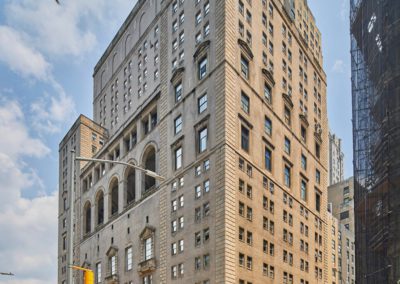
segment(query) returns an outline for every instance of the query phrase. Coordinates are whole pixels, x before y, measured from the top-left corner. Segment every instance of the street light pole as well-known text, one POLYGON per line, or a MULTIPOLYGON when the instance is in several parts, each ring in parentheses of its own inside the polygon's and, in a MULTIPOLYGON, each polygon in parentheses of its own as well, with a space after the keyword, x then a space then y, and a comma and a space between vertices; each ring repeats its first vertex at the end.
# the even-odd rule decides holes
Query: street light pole
POLYGON ((75 150, 71 150, 71 159, 72 163, 71 170, 71 183, 70 202, 70 206, 69 208, 70 212, 69 216, 70 220, 69 229, 69 237, 68 256, 68 260, 67 262, 69 266, 68 272, 67 276, 68 284, 73 284, 73 268, 75 268, 73 261, 73 253, 74 221, 74 210, 75 188, 74 180, 75 164, 76 161, 82 161, 97 162, 115 164, 119 164, 131 167, 135 169, 143 172, 147 175, 164 182, 165 178, 152 171, 142 168, 133 164, 119 161, 100 159, 81 157, 75 157, 75 150))
POLYGON ((128 166, 141 171, 145 173, 145 174, 161 181, 165 180, 165 178, 152 171, 142 168, 133 164, 124 162, 111 160, 100 159, 81 157, 76 157, 75 160, 80 161, 85 161, 98 162, 115 164, 119 164, 123 165, 128 166))
POLYGON ((68 258, 67 262, 69 267, 67 276, 67 280, 68 284, 73 284, 73 269, 70 267, 74 265, 73 256, 73 245, 74 239, 73 241, 74 233, 74 212, 75 190, 75 150, 73 149, 72 148, 71 153, 71 180, 69 210, 69 233, 68 254, 68 258))

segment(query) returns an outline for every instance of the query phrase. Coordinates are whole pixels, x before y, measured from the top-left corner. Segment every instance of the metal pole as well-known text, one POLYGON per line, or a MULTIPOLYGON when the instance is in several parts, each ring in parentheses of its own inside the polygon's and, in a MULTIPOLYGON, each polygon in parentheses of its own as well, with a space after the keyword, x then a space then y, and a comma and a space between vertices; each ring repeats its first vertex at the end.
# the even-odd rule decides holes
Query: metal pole
POLYGON ((81 157, 76 157, 75 160, 78 161, 86 161, 108 163, 114 164, 118 164, 125 165, 144 172, 145 174, 161 181, 165 180, 165 178, 152 171, 145 169, 130 163, 125 163, 125 162, 110 160, 100 159, 81 157))
POLYGON ((75 190, 75 150, 71 150, 71 164, 72 162, 71 169, 71 180, 69 210, 69 233, 68 256, 68 260, 67 258, 68 267, 67 282, 68 284, 72 284, 74 283, 73 278, 73 268, 70 266, 73 266, 74 262, 73 258, 74 228, 74 212, 75 190))

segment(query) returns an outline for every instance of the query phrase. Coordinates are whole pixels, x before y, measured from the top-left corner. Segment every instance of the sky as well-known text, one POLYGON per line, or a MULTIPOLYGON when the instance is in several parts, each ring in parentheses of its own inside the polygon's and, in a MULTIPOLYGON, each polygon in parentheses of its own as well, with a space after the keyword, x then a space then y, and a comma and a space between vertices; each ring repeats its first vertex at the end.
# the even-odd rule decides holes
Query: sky
MULTIPOLYGON (((135 4, 136 0, 61 0, 61 6, 50 0, 1 0, 0 8, 0 165, 0 272, 13 272, 15 277, 0 276, 0 284, 54 284, 57 280, 58 144, 80 113, 92 118, 92 76, 94 66, 135 4)), ((345 177, 352 176, 352 152, 351 105, 348 0, 308 0, 322 34, 325 71, 328 77, 328 110, 330 129, 343 139, 345 158, 345 177)))

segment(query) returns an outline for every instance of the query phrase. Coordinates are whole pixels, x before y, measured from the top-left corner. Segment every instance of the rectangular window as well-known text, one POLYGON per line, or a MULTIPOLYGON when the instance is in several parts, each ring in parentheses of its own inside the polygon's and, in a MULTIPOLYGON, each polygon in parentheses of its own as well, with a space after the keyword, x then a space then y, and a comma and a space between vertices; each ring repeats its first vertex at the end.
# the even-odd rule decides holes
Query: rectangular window
POLYGON ((289 166, 287 165, 285 165, 284 170, 284 184, 288 187, 292 186, 291 185, 291 170, 289 166))
POLYGON ((320 147, 319 143, 315 142, 315 154, 318 159, 320 158, 320 147))
POLYGON ((198 101, 198 112, 199 114, 203 112, 207 109, 207 94, 205 94, 199 98, 198 101))
POLYGON ((128 247, 126 250, 126 267, 127 271, 130 271, 132 269, 133 265, 133 254, 132 247, 128 247))
POLYGON ((272 103, 272 90, 270 86, 266 84, 264 84, 264 96, 265 100, 269 103, 272 103))
POLYGON ((291 149, 291 141, 286 137, 285 136, 284 145, 284 151, 289 155, 290 155, 291 149))
POLYGON ((201 197, 202 192, 201 188, 202 187, 198 185, 198 186, 195 187, 195 197, 196 199, 201 197))
POLYGON ((305 201, 307 200, 307 185, 305 181, 303 180, 301 180, 301 199, 305 201))
POLYGON ((175 169, 177 170, 181 168, 182 166, 182 149, 180 146, 179 148, 175 150, 175 169))
POLYGON ((272 170, 272 152, 269 148, 265 147, 265 168, 269 171, 271 172, 272 170))
POLYGON ((204 6, 204 14, 205 16, 208 15, 209 11, 210 13, 210 2, 209 4, 208 0, 204 6))
POLYGON ((153 250, 152 245, 153 247, 153 241, 152 237, 145 239, 145 260, 148 260, 152 258, 153 256, 153 250))
POLYGON ((317 211, 320 212, 321 202, 321 198, 319 193, 317 191, 315 194, 315 206, 317 211))
POLYGON ((209 180, 206 180, 203 185, 204 187, 204 192, 207 193, 210 191, 210 184, 209 180))
POLYGON ((349 218, 349 211, 343 211, 345 212, 341 212, 340 215, 340 220, 346 219, 349 218))
POLYGON ((180 114, 174 121, 175 130, 175 134, 177 134, 181 132, 182 130, 182 117, 180 114))
POLYGON ((116 270, 116 256, 114 255, 115 256, 111 256, 110 261, 111 275, 116 275, 117 271, 116 270))
POLYGON ((175 101, 177 102, 181 100, 182 98, 182 82, 178 83, 175 87, 175 101))
POLYGON ((239 240, 243 242, 244 242, 244 238, 245 230, 243 228, 239 227, 239 240))
POLYGON ((271 136, 272 134, 272 121, 267 117, 265 117, 264 126, 264 130, 267 135, 271 136))
POLYGON ((284 119, 286 124, 291 125, 291 113, 290 109, 286 106, 285 105, 284 112, 284 119))
POLYGON ((96 283, 101 283, 102 279, 102 271, 101 264, 100 262, 96 264, 96 283))
POLYGON ((315 179, 317 184, 320 184, 321 180, 321 175, 319 170, 317 169, 316 168, 315 179))
POLYGON ((249 79, 249 61, 243 56, 241 56, 241 74, 247 79, 249 79))
POLYGON ((200 130, 198 136, 199 134, 198 140, 199 138, 198 144, 199 142, 199 153, 200 153, 204 152, 207 148, 207 143, 208 135, 207 128, 203 128, 205 129, 200 130))
POLYGON ((301 157, 301 167, 304 171, 305 170, 307 169, 307 157, 306 159, 305 155, 302 154, 301 157))
POLYGON ((201 59, 198 64, 199 79, 201 80, 206 76, 207 72, 207 57, 205 57, 201 59))
POLYGON ((307 139, 307 135, 306 128, 303 126, 301 126, 301 138, 304 143, 306 143, 307 139))
POLYGON ((249 113, 250 107, 250 100, 248 96, 243 92, 241 94, 241 107, 244 112, 249 113))
POLYGON ((209 35, 210 31, 210 26, 208 22, 203 28, 204 37, 207 37, 209 35))
POLYGON ((200 24, 202 20, 202 15, 200 10, 196 15, 195 18, 195 23, 196 25, 200 24))
POLYGON ((242 124, 241 129, 241 148, 247 152, 249 151, 249 130, 245 127, 242 124))

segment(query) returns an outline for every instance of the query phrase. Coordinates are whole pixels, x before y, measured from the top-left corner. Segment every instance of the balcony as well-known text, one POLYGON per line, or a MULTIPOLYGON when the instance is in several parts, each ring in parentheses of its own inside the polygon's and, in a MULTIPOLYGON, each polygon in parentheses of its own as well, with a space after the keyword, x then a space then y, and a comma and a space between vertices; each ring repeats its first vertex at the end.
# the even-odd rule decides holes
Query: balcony
POLYGON ((108 284, 118 284, 119 282, 118 275, 114 274, 115 275, 107 275, 105 278, 105 283, 108 284))
POLYGON ((153 272, 156 268, 156 260, 154 258, 147 260, 143 261, 140 263, 139 264, 138 272, 141 274, 145 274, 153 272))

